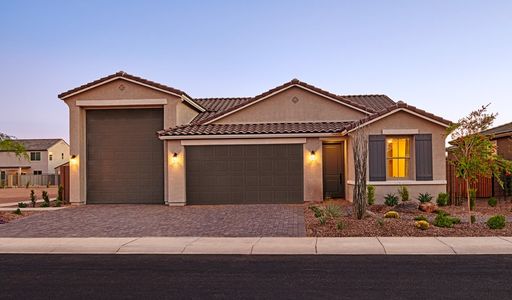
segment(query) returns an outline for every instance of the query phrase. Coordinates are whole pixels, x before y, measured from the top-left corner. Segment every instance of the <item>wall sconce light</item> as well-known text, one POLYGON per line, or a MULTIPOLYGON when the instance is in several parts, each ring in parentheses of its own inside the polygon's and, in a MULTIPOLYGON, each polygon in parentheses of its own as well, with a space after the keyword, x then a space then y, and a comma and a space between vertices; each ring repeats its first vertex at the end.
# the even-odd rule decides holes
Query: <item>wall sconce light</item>
POLYGON ((312 161, 315 161, 316 159, 316 155, 315 151, 311 151, 310 154, 309 158, 311 162, 312 161))
POLYGON ((178 162, 178 155, 175 151, 175 153, 173 153, 171 160, 172 163, 175 164, 178 162))
POLYGON ((74 164, 73 165, 77 164, 77 156, 75 155, 71 155, 70 160, 70 164, 74 164))

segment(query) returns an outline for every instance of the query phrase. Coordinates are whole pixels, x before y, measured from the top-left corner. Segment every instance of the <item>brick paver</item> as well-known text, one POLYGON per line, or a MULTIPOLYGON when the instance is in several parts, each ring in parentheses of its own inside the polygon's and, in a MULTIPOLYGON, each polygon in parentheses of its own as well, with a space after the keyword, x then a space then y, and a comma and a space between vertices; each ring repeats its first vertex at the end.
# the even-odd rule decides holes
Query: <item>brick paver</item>
POLYGON ((303 205, 290 205, 266 204, 264 205, 224 205, 171 207, 160 205, 86 205, 38 214, 5 224, 0 224, 0 237, 130 237, 153 236, 221 236, 238 237, 273 236, 305 236, 303 205))

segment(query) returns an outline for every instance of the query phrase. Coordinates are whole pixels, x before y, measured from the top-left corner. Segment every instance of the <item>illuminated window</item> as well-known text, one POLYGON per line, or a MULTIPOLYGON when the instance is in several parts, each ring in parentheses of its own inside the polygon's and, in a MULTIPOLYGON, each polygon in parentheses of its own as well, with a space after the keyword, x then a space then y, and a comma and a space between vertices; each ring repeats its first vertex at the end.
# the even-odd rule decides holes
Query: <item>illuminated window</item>
POLYGON ((387 138, 387 176, 390 178, 405 178, 409 176, 410 145, 410 139, 401 137, 402 138, 387 138))

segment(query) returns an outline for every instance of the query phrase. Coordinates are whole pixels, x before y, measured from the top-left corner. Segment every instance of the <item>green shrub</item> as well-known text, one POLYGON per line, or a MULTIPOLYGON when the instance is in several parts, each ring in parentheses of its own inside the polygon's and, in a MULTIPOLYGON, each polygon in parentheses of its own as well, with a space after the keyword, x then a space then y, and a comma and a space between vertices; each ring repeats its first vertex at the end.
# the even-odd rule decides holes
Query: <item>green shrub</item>
POLYGON ((340 219, 336 224, 337 231, 338 230, 342 230, 344 228, 344 224, 340 219))
POLYGON ((469 193, 470 195, 470 209, 471 211, 474 210, 476 202, 476 191, 478 190, 474 189, 470 189, 469 193))
POLYGON ((27 181, 26 186, 25 184, 26 189, 28 189, 30 185, 30 181, 27 181))
POLYGON ((62 205, 62 201, 58 200, 56 200, 54 206, 57 207, 61 207, 62 205))
POLYGON ((407 187, 405 186, 400 186, 398 189, 398 193, 400 197, 402 202, 408 201, 410 200, 409 196, 409 192, 407 187))
POLYGON ((488 219, 486 223, 489 228, 492 229, 502 229, 504 228, 506 224, 506 220, 505 216, 501 215, 495 215, 488 219))
POLYGON ((26 208, 27 206, 27 204, 23 202, 19 202, 18 204, 18 208, 26 208))
POLYGON ((395 194, 386 194, 385 199, 385 204, 388 206, 396 206, 398 203, 398 196, 395 194))
POLYGON ((331 203, 326 206, 323 211, 325 216, 328 218, 334 219, 341 216, 341 207, 337 205, 331 203))
POLYGON ((385 224, 384 220, 382 218, 378 218, 376 222, 378 226, 383 227, 385 224))
POLYGON ((441 209, 437 209, 436 212, 438 215, 443 215, 448 216, 451 214, 446 211, 441 209))
POLYGON ((471 215, 470 218, 471 224, 477 223, 476 222, 476 217, 473 215, 471 215))
POLYGON ((20 208, 18 208, 14 211, 12 212, 17 215, 22 215, 22 210, 21 212, 20 208))
POLYGON ((327 219, 325 215, 323 215, 317 218, 318 219, 320 224, 323 225, 326 223, 327 219))
POLYGON ((59 201, 63 201, 63 187, 64 186, 60 185, 58 187, 58 192, 57 199, 55 200, 59 201))
POLYGON ((34 207, 36 206, 36 199, 34 190, 31 190, 30 195, 30 200, 33 208, 34 207))
POLYGON ((427 217, 424 216, 424 215, 421 215, 417 216, 413 219, 416 221, 428 221, 427 217))
POLYGON ((46 204, 48 205, 43 207, 48 207, 50 206, 50 202, 48 192, 46 191, 42 191, 42 197, 45 204, 46 204))
POLYGON ((447 214, 442 213, 438 213, 435 219, 433 224, 437 227, 450 228, 452 228, 454 224, 458 224, 460 223, 460 219, 455 217, 453 217, 447 214))
POLYGON ((385 213, 384 217, 387 218, 393 218, 398 219, 399 217, 399 213, 395 211, 389 211, 385 213))
POLYGON ((422 203, 430 202, 431 201, 433 197, 428 193, 420 193, 417 199, 422 203))
POLYGON ((309 209, 313 211, 315 217, 318 218, 324 215, 323 210, 317 206, 309 206, 309 209))
POLYGON ((40 205, 40 207, 47 208, 45 207, 50 207, 50 204, 46 202, 42 202, 40 205))
POLYGON ((492 197, 488 199, 488 205, 492 207, 496 207, 497 203, 498 203, 496 198, 492 197))
POLYGON ((429 225, 428 221, 424 220, 418 220, 420 221, 416 221, 415 224, 416 227, 422 230, 427 230, 429 228, 430 224, 429 225))
POLYGON ((436 202, 439 207, 446 206, 448 204, 449 200, 449 195, 446 193, 440 192, 437 197, 436 202))
POLYGON ((375 186, 371 185, 368 185, 367 188, 367 199, 368 205, 373 205, 375 202, 375 186))

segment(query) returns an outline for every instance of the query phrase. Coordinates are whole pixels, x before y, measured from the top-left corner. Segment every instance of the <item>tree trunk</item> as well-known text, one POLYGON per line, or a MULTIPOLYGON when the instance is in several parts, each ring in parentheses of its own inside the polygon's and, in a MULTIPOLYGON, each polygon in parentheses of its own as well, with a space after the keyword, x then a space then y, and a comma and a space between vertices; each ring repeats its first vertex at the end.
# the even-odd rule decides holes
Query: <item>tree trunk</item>
POLYGON ((466 192, 467 198, 468 216, 469 220, 468 220, 471 227, 471 214, 472 216, 471 210, 470 187, 469 180, 465 180, 466 184, 466 192))

